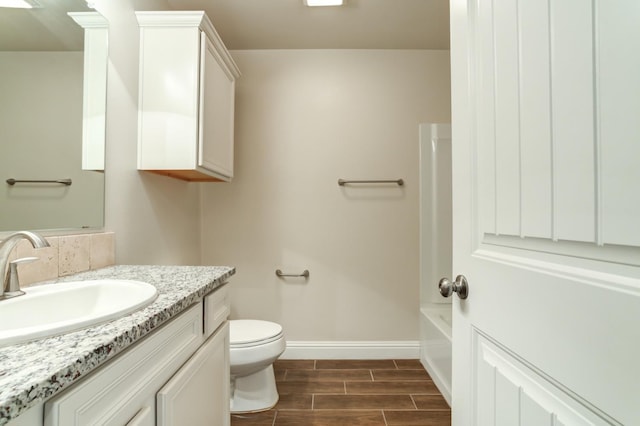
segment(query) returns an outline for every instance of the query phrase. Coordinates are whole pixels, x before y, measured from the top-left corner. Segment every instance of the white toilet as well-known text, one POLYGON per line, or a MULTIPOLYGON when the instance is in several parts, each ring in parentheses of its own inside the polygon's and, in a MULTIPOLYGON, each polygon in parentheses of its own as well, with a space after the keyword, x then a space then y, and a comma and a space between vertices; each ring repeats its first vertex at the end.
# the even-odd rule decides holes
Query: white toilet
POLYGON ((272 364, 284 351, 286 347, 285 339, 280 324, 259 320, 230 320, 230 364, 231 386, 231 413, 243 413, 267 410, 275 406, 279 398, 272 364))

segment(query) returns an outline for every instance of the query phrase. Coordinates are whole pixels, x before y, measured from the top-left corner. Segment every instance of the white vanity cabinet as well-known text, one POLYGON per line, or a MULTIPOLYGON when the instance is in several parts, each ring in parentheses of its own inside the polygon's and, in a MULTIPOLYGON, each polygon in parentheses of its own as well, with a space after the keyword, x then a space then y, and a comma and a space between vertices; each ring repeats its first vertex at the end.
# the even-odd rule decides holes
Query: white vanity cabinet
POLYGON ((204 300, 204 333, 205 343, 191 358, 166 384, 157 394, 157 426, 177 426, 181 425, 200 426, 229 426, 230 422, 229 404, 230 398, 230 377, 229 326, 227 320, 230 312, 226 288, 210 294, 204 300))
POLYGON ((207 16, 202 12, 169 11, 165 12, 136 12, 140 30, 139 134, 138 139, 138 169, 165 175, 188 181, 229 181, 233 176, 234 146, 234 115, 235 81, 241 74, 207 16))
POLYGON ((164 426, 197 425, 228 426, 230 422, 229 405, 229 329, 227 319, 229 312, 226 287, 223 287, 208 295, 204 299, 126 350, 116 358, 93 372, 81 381, 46 402, 44 408, 44 426, 124 425, 147 426, 160 425, 164 426))

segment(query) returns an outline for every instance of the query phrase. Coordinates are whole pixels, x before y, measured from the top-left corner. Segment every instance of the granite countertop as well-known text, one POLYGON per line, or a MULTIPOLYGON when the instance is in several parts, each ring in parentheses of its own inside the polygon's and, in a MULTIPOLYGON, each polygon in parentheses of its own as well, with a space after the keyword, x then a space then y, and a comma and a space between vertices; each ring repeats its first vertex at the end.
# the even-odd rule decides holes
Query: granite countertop
POLYGON ((204 295, 219 287, 235 272, 235 268, 220 266, 134 266, 118 265, 61 278, 56 282, 112 278, 144 281, 153 285, 158 289, 158 298, 145 308, 127 316, 96 326, 57 336, 0 348, 0 426, 5 424, 29 408, 44 401, 82 377, 190 306, 201 299, 204 295))

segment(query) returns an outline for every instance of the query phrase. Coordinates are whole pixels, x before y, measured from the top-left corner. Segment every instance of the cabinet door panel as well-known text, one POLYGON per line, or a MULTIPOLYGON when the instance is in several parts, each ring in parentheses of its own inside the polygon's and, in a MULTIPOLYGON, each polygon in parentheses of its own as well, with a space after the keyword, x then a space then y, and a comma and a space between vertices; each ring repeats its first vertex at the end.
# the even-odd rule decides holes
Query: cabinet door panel
POLYGON ((140 65, 138 168, 147 170, 168 169, 189 169, 195 166, 198 116, 198 75, 197 70, 199 58, 197 29, 189 28, 164 28, 153 27, 142 29, 141 36, 142 41, 140 65))
POLYGON ((226 426, 230 425, 229 402, 229 325, 226 321, 220 328, 173 377, 157 394, 157 426, 178 426, 182 425, 199 426, 226 426))
POLYGON ((200 82, 201 86, 200 93, 200 136, 198 165, 215 172, 229 179, 233 177, 234 145, 234 105, 235 87, 234 76, 227 71, 222 59, 211 42, 203 32, 201 38, 201 75, 200 82))

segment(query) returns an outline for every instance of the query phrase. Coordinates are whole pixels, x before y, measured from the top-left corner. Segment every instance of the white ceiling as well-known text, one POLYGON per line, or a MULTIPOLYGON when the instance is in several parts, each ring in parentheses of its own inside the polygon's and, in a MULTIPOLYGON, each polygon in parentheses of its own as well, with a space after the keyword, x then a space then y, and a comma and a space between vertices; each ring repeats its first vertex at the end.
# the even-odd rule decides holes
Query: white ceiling
POLYGON ((205 10, 219 33, 228 49, 303 49, 326 48, 381 49, 449 49, 449 0, 345 0, 345 5, 338 7, 306 7, 301 0, 168 0, 171 7, 177 10, 205 10))
MULTIPOLYGON (((169 7, 178 10, 205 10, 224 41, 228 49, 311 49, 318 48, 387 49, 449 49, 449 21, 448 0, 345 0, 345 5, 340 7, 305 7, 302 0, 166 0, 169 7)), ((88 11, 85 0, 39 0, 46 7, 28 10, 0 8, 0 50, 81 50, 83 35, 81 28, 65 15, 67 11, 88 11)), ((133 0, 135 9, 142 10, 151 2, 143 0, 133 0)))

